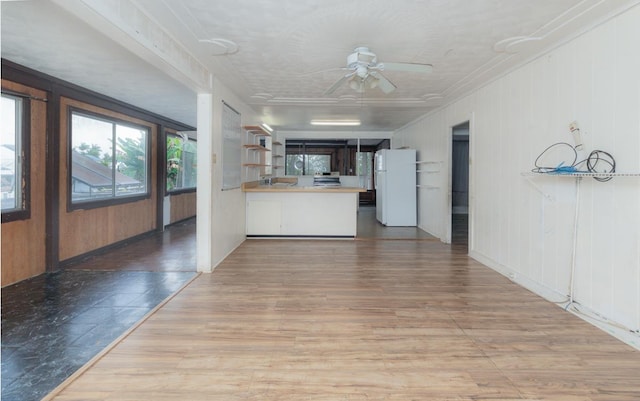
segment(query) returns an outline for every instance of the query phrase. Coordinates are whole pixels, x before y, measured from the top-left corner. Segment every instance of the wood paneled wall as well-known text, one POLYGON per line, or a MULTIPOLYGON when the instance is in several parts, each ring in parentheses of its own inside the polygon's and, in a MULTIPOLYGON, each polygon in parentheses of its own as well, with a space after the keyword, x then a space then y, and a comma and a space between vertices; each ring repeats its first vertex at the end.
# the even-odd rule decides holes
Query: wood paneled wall
POLYGON ((45 179, 46 137, 47 106, 45 101, 37 99, 47 99, 46 92, 8 81, 2 79, 2 88, 37 98, 30 101, 30 153, 29 157, 30 169, 30 219, 2 223, 1 256, 1 285, 5 286, 30 277, 43 273, 45 269, 46 246, 45 241, 45 179))
POLYGON ((196 199, 197 195, 196 192, 191 192, 187 193, 171 195, 170 224, 193 217, 196 215, 196 199))
POLYGON ((154 185, 157 181, 157 125, 119 113, 63 97, 60 101, 60 172, 59 233, 60 237, 59 250, 59 257, 61 261, 122 241, 128 238, 154 230, 156 226, 157 192, 154 185), (68 159, 68 106, 70 106, 150 127, 151 147, 150 154, 151 178, 149 182, 151 189, 151 198, 135 202, 95 209, 67 211, 68 159))
MULTIPOLYGON (((6 286, 60 267, 66 261, 160 228, 163 212, 158 197, 164 195, 164 187, 157 187, 164 174, 158 170, 164 162, 164 142, 159 142, 161 129, 188 131, 194 128, 77 86, 4 59, 2 63, 2 89, 31 96, 30 175, 30 215, 28 219, 2 223, 1 286, 6 286), (92 209, 68 211, 67 199, 68 171, 68 106, 148 127, 151 142, 149 152, 150 175, 149 179, 150 197, 146 199, 92 209)), ((181 194, 174 200, 173 221, 184 219, 196 214, 195 194, 181 194)))

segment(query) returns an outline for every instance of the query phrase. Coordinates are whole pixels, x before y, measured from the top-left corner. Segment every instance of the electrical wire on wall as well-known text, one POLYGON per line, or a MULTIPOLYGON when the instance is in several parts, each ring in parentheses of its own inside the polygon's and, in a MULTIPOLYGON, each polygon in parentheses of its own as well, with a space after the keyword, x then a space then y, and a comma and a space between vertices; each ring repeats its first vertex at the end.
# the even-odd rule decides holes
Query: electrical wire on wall
MULTIPOLYGON (((614 157, 608 152, 601 150, 593 150, 588 157, 582 160, 578 161, 578 154, 577 147, 565 142, 558 142, 547 147, 535 160, 535 167, 532 172, 544 174, 561 174, 584 173, 615 173, 616 167, 616 163, 614 157), (548 165, 543 161, 547 158, 553 159, 550 155, 564 152, 567 156, 555 161, 553 165, 548 165)), ((610 180, 614 177, 593 177, 596 181, 605 182, 610 180)))
POLYGON ((563 301, 555 303, 560 305, 564 304, 564 309, 619 330, 630 333, 636 336, 640 336, 640 330, 634 330, 609 320, 592 311, 585 311, 581 304, 575 300, 575 287, 576 253, 577 249, 580 195, 579 184, 584 173, 597 174, 592 177, 599 182, 606 182, 611 180, 616 170, 616 160, 609 152, 597 149, 590 152, 588 156, 583 157, 583 146, 580 131, 576 122, 572 122, 569 126, 575 145, 564 142, 558 142, 549 146, 537 156, 534 162, 535 166, 532 170, 534 173, 556 175, 564 174, 569 175, 573 174, 577 177, 576 184, 576 205, 573 232, 573 242, 571 260, 571 268, 567 298, 563 301))
MULTIPOLYGON (((615 173, 616 167, 615 159, 613 157, 610 153, 600 150, 593 150, 590 154, 586 160, 587 170, 588 172, 597 173, 615 173)), ((608 177, 592 177, 597 181, 601 182, 605 182, 610 180, 614 177, 610 176, 608 177)))

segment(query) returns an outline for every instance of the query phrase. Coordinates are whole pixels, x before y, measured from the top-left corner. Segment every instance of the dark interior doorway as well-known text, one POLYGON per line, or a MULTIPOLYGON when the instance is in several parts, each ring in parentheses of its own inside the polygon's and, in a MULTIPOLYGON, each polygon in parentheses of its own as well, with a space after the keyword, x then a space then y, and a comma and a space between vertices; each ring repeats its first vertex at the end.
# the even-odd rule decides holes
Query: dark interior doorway
POLYGON ((452 244, 457 244, 468 245, 469 189, 469 121, 452 127, 452 165, 451 228, 451 238, 452 244))

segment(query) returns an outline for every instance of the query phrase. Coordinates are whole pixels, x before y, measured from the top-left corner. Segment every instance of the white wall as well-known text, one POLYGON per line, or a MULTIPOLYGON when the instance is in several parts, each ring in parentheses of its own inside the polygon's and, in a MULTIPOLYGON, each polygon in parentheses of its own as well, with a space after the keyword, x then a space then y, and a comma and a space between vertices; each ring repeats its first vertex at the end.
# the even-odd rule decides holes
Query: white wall
MULTIPOLYGON (((470 119, 470 255, 541 294, 561 299, 568 294, 571 275, 574 215, 576 208, 576 179, 564 177, 536 177, 529 180, 520 174, 532 168, 537 155, 549 145, 559 141, 573 142, 567 124, 576 119, 582 130, 586 150, 601 149, 612 153, 616 159, 618 172, 640 172, 640 26, 640 6, 636 6, 560 47, 507 74, 452 104, 436 111, 397 132, 394 137, 396 145, 418 148, 419 160, 444 161, 440 174, 420 175, 420 183, 428 186, 419 189, 419 226, 444 240, 448 234, 449 197, 447 191, 451 145, 451 127, 470 119)), ((617 177, 607 184, 584 178, 580 190, 575 279, 575 300, 590 310, 634 330, 640 329, 640 177, 617 177)), ((637 336, 630 341, 640 344, 637 336)))
POLYGON ((241 101, 224 85, 215 78, 213 88, 213 95, 205 94, 198 95, 198 189, 197 242, 198 256, 197 261, 198 271, 210 272, 227 256, 245 240, 245 193, 239 188, 222 191, 222 106, 224 101, 240 112, 242 125, 255 125, 259 122, 254 111, 241 101))

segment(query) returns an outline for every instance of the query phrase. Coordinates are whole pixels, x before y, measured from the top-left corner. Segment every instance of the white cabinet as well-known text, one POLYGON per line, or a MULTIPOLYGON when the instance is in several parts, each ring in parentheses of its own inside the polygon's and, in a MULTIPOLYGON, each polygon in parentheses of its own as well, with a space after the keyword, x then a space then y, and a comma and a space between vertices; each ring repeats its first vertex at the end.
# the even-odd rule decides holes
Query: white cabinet
POLYGON ((246 203, 246 225, 247 235, 281 235, 281 215, 282 205, 281 201, 276 199, 272 200, 253 200, 249 199, 246 203))
POLYGON ((356 236, 357 224, 358 191, 338 193, 320 190, 312 190, 308 192, 275 191, 265 192, 247 192, 246 197, 246 227, 247 235, 256 237, 265 236, 300 237, 341 237, 352 238, 356 236))

